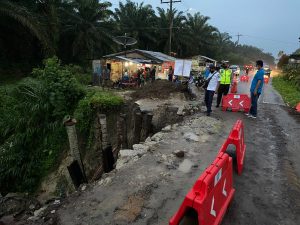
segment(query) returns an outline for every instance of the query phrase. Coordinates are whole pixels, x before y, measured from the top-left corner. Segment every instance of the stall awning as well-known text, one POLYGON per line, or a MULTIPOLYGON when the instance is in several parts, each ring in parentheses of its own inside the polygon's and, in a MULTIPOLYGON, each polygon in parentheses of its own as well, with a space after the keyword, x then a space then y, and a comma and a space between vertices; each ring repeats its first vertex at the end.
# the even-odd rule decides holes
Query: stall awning
POLYGON ((174 61, 177 59, 160 52, 147 51, 145 50, 136 49, 134 50, 130 50, 112 54, 104 56, 103 58, 110 59, 116 59, 130 61, 135 61, 136 63, 149 64, 161 64, 165 62, 169 62, 174 61))
POLYGON ((124 61, 132 62, 138 64, 159 64, 156 62, 151 61, 153 60, 138 59, 128 58, 124 56, 115 56, 114 58, 124 61))

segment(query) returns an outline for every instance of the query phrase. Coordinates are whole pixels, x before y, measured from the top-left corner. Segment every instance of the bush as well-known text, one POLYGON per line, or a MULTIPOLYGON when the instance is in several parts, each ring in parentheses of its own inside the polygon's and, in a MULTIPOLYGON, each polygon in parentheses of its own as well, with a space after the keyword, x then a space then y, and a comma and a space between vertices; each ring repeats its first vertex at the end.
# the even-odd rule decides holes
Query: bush
POLYGON ((289 60, 289 56, 285 54, 283 54, 280 58, 278 64, 277 63, 278 68, 282 69, 282 68, 288 64, 289 60))
POLYGON ((71 65, 73 64, 66 66, 69 71, 73 74, 77 81, 83 85, 88 85, 92 83, 92 71, 86 71, 81 67, 77 65, 71 65))
POLYGON ((286 79, 286 77, 282 76, 278 76, 280 77, 274 77, 272 81, 272 84, 275 88, 282 96, 284 100, 289 106, 293 107, 300 102, 300 91, 299 86, 297 87, 295 83, 286 79))
POLYGON ((77 121, 77 127, 80 136, 82 149, 86 153, 90 148, 93 140, 94 134, 94 127, 93 123, 95 119, 96 112, 103 112, 103 113, 120 108, 123 103, 123 99, 110 92, 105 92, 89 91, 87 95, 83 99, 79 101, 78 106, 74 114, 77 121))
POLYGON ((288 64, 290 65, 286 65, 283 70, 283 78, 286 80, 291 82, 297 86, 298 90, 300 90, 300 65, 298 64, 288 64))
POLYGON ((78 106, 73 116, 77 119, 78 123, 78 128, 81 133, 85 133, 88 134, 91 126, 91 121, 94 117, 96 111, 102 112, 106 112, 110 110, 118 109, 123 103, 123 98, 114 94, 110 92, 100 91, 89 91, 88 93, 83 99, 79 101, 78 106))
POLYGON ((57 58, 52 58, 45 61, 45 67, 42 69, 34 69, 33 74, 35 78, 28 78, 24 79, 15 85, 1 88, 0 99, 1 100, 0 113, 0 192, 33 192, 36 188, 41 178, 46 175, 51 168, 55 165, 58 157, 66 145, 67 141, 67 137, 62 122, 65 115, 72 115, 76 107, 79 100, 83 97, 85 93, 83 89, 78 83, 70 71, 61 66, 57 58))

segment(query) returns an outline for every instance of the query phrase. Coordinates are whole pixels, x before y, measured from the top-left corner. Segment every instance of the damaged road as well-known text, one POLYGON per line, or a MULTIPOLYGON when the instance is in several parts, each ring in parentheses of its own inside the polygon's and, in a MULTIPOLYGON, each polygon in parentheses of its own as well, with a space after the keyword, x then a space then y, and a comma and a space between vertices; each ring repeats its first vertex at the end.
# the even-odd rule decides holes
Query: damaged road
POLYGON ((223 139, 223 136, 219 134, 222 127, 221 121, 215 118, 208 118, 201 115, 196 115, 186 119, 181 123, 166 127, 163 131, 156 134, 150 138, 148 138, 144 144, 135 145, 133 150, 121 150, 116 170, 107 175, 107 177, 100 181, 95 185, 88 188, 78 196, 69 198, 58 211, 58 215, 60 219, 60 224, 168 224, 168 220, 177 209, 191 185, 200 174, 199 172, 204 170, 214 158, 218 150, 217 143, 223 139), (184 157, 180 158, 177 156, 180 151, 183 151, 184 157))
POLYGON ((235 196, 221 224, 229 225, 248 224, 268 225, 272 224, 285 225, 300 225, 300 157, 299 153, 300 139, 300 115, 294 113, 284 105, 279 95, 268 85, 259 105, 259 117, 255 120, 248 118, 241 113, 222 112, 214 107, 212 117, 207 117, 202 113, 184 117, 182 122, 167 126, 143 143, 134 145, 132 149, 124 149, 120 151, 120 155, 115 170, 103 176, 101 180, 95 183, 81 186, 78 191, 58 204, 51 204, 40 217, 13 224, 86 225, 131 224, 138 225, 167 224, 172 215, 176 212, 188 191, 200 175, 213 160, 237 119, 243 119, 245 126, 245 141, 247 146, 244 170, 241 176, 234 175, 235 196))
POLYGON ((261 99, 258 120, 253 120, 248 118, 241 113, 222 112, 214 109, 213 117, 209 118, 199 114, 186 118, 182 123, 165 129, 147 141, 143 146, 148 146, 146 151, 138 147, 135 151, 146 152, 141 154, 137 153, 132 159, 122 165, 122 158, 119 163, 121 167, 110 174, 98 185, 92 187, 89 191, 82 193, 80 197, 65 204, 58 212, 60 224, 168 224, 168 220, 177 210, 187 192, 198 177, 212 161, 236 120, 241 118, 245 124, 245 139, 247 148, 244 171, 241 176, 234 175, 234 185, 236 189, 235 197, 225 216, 222 224, 252 224, 267 225, 271 224, 290 225, 296 225, 300 223, 300 157, 299 153, 300 139, 299 114, 290 113, 290 109, 283 105, 277 93, 269 86, 261 99), (174 155, 181 150, 185 153, 182 159, 174 155))

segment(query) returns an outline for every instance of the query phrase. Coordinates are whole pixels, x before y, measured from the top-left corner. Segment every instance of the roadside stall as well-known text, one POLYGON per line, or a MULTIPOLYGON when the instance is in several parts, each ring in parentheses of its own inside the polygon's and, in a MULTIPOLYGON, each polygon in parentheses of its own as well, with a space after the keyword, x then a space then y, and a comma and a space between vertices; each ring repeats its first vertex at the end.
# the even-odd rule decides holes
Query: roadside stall
POLYGON ((155 69, 155 79, 167 79, 168 70, 170 66, 174 67, 175 58, 169 56, 159 52, 155 52, 136 49, 128 51, 125 52, 121 52, 104 56, 105 63, 111 71, 111 80, 115 82, 116 81, 121 80, 125 78, 130 80, 136 78, 141 71, 146 74, 151 70, 155 69))

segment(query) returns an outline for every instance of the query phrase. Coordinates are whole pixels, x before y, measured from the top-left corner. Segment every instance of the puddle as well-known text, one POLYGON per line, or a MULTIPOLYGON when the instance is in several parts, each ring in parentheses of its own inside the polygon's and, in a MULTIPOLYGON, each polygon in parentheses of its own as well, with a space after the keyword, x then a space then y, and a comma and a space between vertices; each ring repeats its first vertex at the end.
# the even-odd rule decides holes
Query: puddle
POLYGON ((187 173, 191 170, 193 164, 192 161, 191 161, 188 159, 184 159, 184 160, 179 166, 178 170, 182 172, 187 173))

